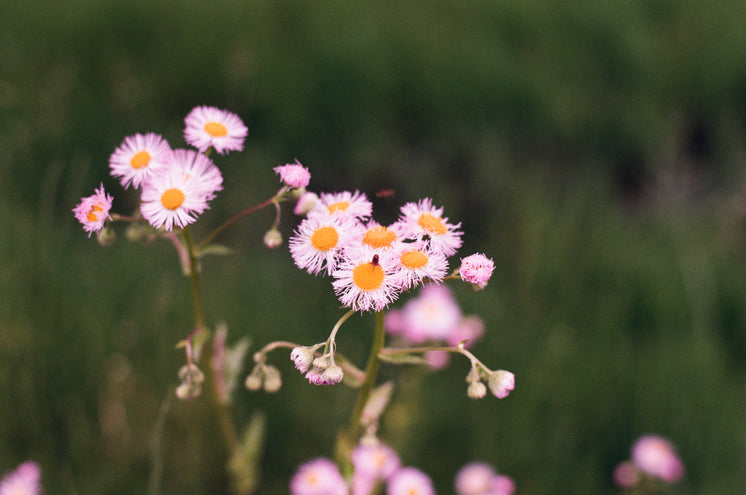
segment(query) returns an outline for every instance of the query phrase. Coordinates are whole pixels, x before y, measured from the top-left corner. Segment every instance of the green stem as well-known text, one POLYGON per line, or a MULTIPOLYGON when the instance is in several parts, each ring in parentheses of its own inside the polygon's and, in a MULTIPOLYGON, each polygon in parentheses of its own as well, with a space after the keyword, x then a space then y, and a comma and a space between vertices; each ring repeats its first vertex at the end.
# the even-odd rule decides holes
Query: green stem
MULTIPOLYGON (((214 407, 216 416, 226 444, 231 454, 239 448, 240 443, 235 426, 226 406, 219 397, 215 371, 212 364, 213 350, 212 341, 205 338, 200 358, 203 364, 202 368, 207 380, 211 385, 210 390, 211 401, 214 407)), ((191 282, 195 324, 195 335, 202 332, 208 332, 205 322, 201 289, 200 272, 195 248, 190 227, 186 226, 183 230, 183 235, 187 251, 189 263, 189 273, 191 282)))
POLYGON ((385 340, 384 317, 384 311, 378 311, 375 316, 374 336, 365 371, 365 379, 360 387, 347 430, 340 432, 337 441, 337 458, 343 468, 344 472, 350 473, 352 469, 350 455, 352 450, 357 442, 360 431, 360 422, 364 408, 367 403, 374 385, 376 381, 381 360, 379 354, 384 345, 385 340))

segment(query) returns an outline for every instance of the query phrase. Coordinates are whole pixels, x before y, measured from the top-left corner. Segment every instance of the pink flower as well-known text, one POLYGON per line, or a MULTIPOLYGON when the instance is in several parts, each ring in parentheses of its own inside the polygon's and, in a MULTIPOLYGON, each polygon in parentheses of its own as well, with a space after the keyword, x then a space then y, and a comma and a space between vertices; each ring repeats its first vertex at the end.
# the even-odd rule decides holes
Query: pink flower
POLYGON ((613 478, 616 484, 621 488, 627 489, 635 487, 640 482, 641 476, 640 470, 637 465, 630 461, 625 461, 618 464, 615 468, 613 474, 613 478))
POLYGON ((393 230, 374 221, 370 221, 365 227, 361 240, 362 244, 367 245, 375 249, 387 249, 392 247, 397 240, 397 235, 393 230))
POLYGON ((300 466, 298 470, 290 481, 290 491, 292 495, 347 495, 349 491, 344 479, 341 474, 337 466, 330 460, 326 458, 318 458, 307 462, 300 466))
POLYGON ((203 153, 212 147, 220 154, 225 154, 229 151, 242 151, 245 138, 248 134, 248 129, 236 114, 208 106, 197 106, 185 118, 186 127, 184 133, 185 141, 203 153))
POLYGON ((191 223, 208 208, 208 201, 214 198, 217 191, 222 190, 222 174, 209 158, 192 150, 174 150, 172 165, 157 172, 150 180, 143 184, 141 199, 141 211, 144 218, 155 228, 163 228, 170 231, 174 226, 182 228, 191 223))
POLYGON ((455 254, 462 243, 461 237, 462 232, 458 231, 460 224, 451 224, 446 217, 442 216, 443 208, 435 208, 430 198, 425 198, 416 203, 407 203, 401 209, 400 217, 392 226, 403 239, 426 241, 427 245, 432 247, 433 252, 439 252, 447 257, 455 254))
POLYGON ((491 480, 491 488, 490 495, 512 495, 515 490, 515 484, 512 478, 505 475, 498 474, 491 480))
POLYGON ((466 282, 473 284, 476 288, 481 289, 485 287, 491 277, 494 267, 494 262, 483 254, 477 253, 461 259, 462 263, 459 272, 462 279, 466 282))
POLYGON ((402 290, 407 290, 419 284, 425 280, 436 282, 442 281, 446 275, 448 268, 448 263, 446 257, 441 253, 427 248, 423 242, 413 243, 402 243, 397 244, 394 249, 397 263, 397 273, 401 281, 402 290))
POLYGON ((81 199, 80 203, 73 209, 74 216, 83 226, 85 231, 88 232, 89 237, 93 232, 97 232, 103 229, 106 220, 109 219, 109 212, 112 206, 113 201, 113 197, 105 193, 102 183, 99 188, 95 190, 95 194, 81 199))
POLYGON ((638 466, 640 470, 647 474, 661 479, 667 482, 674 482, 678 481, 683 477, 685 470, 683 464, 679 458, 672 443, 662 437, 655 435, 647 435, 638 439, 632 447, 632 461, 638 466))
POLYGON ((289 248, 294 261, 297 266, 311 274, 317 274, 325 270, 329 275, 336 269, 344 250, 356 239, 362 228, 355 219, 326 214, 310 216, 302 221, 289 241, 289 248))
POLYGON ((400 466, 400 460, 398 454, 392 448, 380 443, 374 443, 372 444, 361 444, 355 447, 352 454, 352 461, 355 471, 355 476, 360 476, 369 478, 387 480, 400 466))
POLYGON ((489 464, 482 462, 472 462, 462 467, 458 472, 455 478, 455 488, 458 495, 485 495, 489 494, 492 479, 496 474, 494 470, 489 464))
POLYGON ((314 215, 318 213, 357 219, 363 221, 368 219, 372 212, 372 204, 363 193, 356 191, 354 192, 345 191, 337 193, 321 193, 317 205, 308 215, 314 215))
POLYGON ((318 204, 319 198, 317 194, 310 191, 306 191, 299 197, 293 210, 293 214, 300 216, 304 216, 308 213, 318 204))
POLYGON ((171 149, 168 143, 162 136, 153 133, 149 133, 145 135, 137 134, 125 138, 124 142, 119 146, 111 156, 109 162, 112 176, 119 178, 123 187, 127 188, 131 183, 136 189, 160 168, 168 166, 170 159, 171 149))
POLYGON ((335 280, 332 284, 336 295, 345 307, 349 307, 356 311, 380 311, 393 301, 397 299, 400 291, 398 280, 394 273, 395 267, 393 259, 385 253, 379 253, 368 245, 346 251, 336 270, 332 274, 335 280))
POLYGON ((309 185, 311 175, 308 169, 300 164, 297 160, 294 164, 290 163, 280 166, 274 168, 275 173, 280 175, 281 180, 288 186, 292 188, 303 188, 309 185))
POLYGON ((389 480, 387 486, 387 495, 435 495, 435 491, 433 487, 431 479, 423 472, 413 467, 406 467, 400 469, 393 474, 389 480))
POLYGON ((429 284, 422 287, 417 297, 409 300, 403 307, 403 317, 406 322, 402 333, 405 339, 414 344, 420 344, 427 341, 433 341, 446 340, 459 326, 462 319, 461 309, 450 290, 444 285, 429 284))
POLYGON ((41 476, 40 466, 31 460, 20 465, 13 471, 4 475, 0 483, 0 495, 37 495, 41 493, 41 486, 40 482, 41 476))

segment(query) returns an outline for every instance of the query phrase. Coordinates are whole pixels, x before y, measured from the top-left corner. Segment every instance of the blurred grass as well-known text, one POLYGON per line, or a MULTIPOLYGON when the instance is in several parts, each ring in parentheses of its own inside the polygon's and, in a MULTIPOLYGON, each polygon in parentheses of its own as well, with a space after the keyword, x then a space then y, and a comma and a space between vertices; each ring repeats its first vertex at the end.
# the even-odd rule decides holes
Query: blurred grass
MULTIPOLYGON (((188 287, 169 244, 135 245, 122 241, 105 250, 86 237, 69 211, 101 181, 115 196, 115 210, 126 213, 137 205, 108 175, 107 158, 128 134, 155 130, 180 147, 182 119, 195 104, 211 104, 238 112, 250 128, 246 152, 218 158, 227 186, 196 226, 198 235, 239 209, 268 197, 278 185, 270 167, 297 158, 312 169, 315 190, 359 189, 372 196, 380 188, 395 188, 395 198, 375 204, 379 221, 393 220, 400 205, 428 195, 464 228, 465 252, 482 251, 495 258, 497 273, 486 292, 456 291, 465 312, 483 315, 489 332, 474 350, 489 365, 514 371, 518 386, 507 400, 469 401, 463 391, 467 365, 457 360, 437 374, 385 367, 384 375, 402 380, 381 431, 409 464, 425 469, 448 494, 456 470, 470 459, 485 459, 516 479, 520 493, 614 493, 609 474, 637 436, 651 431, 670 437, 679 448, 689 473, 677 493, 738 494, 745 485, 746 319, 743 206, 746 108, 745 5, 737 1, 549 2, 458 3, 454 2, 225 2, 221 3, 76 0, 61 2, 2 2, 0 10, 0 210, 2 269, 0 273, 0 359, 0 471, 31 457, 41 462, 48 493, 143 493, 151 472, 149 450, 161 405, 172 389, 183 356, 173 347, 191 328, 188 287)), ((272 214, 263 211, 220 238, 240 254, 204 262, 207 319, 227 321, 233 338, 249 334, 256 347, 279 337, 309 343, 323 339, 339 314, 328 283, 295 270, 285 249, 266 251, 259 242, 272 214)), ((269 413, 262 493, 284 493, 295 466, 311 457, 330 454, 336 429, 345 421, 354 395, 347 389, 309 387, 280 352, 276 355, 286 385, 278 395, 239 393, 234 412, 241 423, 257 409, 269 413)), ((212 493, 224 490, 223 455, 208 412, 201 403, 172 403, 161 442, 164 465, 162 493, 212 493)), ((339 346, 361 360, 372 329, 370 317, 347 322, 339 346)), ((282 230, 289 235, 295 222, 285 211, 282 230)))

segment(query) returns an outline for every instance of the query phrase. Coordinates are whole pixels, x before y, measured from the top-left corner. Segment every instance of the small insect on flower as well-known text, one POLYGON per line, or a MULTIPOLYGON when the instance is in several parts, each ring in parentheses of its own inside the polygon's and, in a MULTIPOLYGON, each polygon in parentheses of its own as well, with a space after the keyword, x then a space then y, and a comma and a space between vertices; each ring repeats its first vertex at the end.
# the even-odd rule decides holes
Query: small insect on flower
POLYGON ((102 183, 99 188, 95 190, 95 194, 81 199, 80 203, 73 209, 74 216, 83 226, 84 230, 88 232, 89 238, 92 233, 102 230, 107 219, 109 219, 109 212, 112 206, 113 201, 113 197, 105 192, 102 183))
POLYGON ((356 311, 379 311, 398 298, 400 287, 398 279, 395 275, 395 266, 392 258, 385 253, 378 253, 368 246, 361 246, 346 253, 338 268, 332 275, 336 279, 332 284, 337 296, 344 306, 349 307, 356 311))
POLYGON ((186 142, 195 147, 202 153, 213 147, 220 154, 225 154, 229 151, 243 151, 244 140, 248 134, 248 129, 236 114, 213 107, 207 106, 198 106, 191 111, 185 119, 185 128, 184 135, 186 142))
POLYGON ((162 136, 152 133, 143 135, 137 134, 127 137, 111 156, 109 162, 112 176, 119 178, 123 187, 127 188, 131 183, 136 189, 160 168, 168 166, 171 156, 171 148, 166 140, 162 136))

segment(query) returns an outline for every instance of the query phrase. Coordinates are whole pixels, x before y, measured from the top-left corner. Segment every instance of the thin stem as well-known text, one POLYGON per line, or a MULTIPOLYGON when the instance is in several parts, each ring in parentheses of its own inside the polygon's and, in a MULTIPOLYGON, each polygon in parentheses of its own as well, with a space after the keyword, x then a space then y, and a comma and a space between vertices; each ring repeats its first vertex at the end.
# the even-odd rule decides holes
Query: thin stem
POLYGON ((199 267, 190 227, 187 225, 183 230, 183 237, 185 242, 189 264, 189 273, 192 291, 192 297, 194 309, 195 327, 198 329, 205 329, 205 321, 202 300, 199 267))
POLYGON ((337 441, 337 457, 345 472, 352 472, 350 453, 357 441, 360 430, 360 422, 364 408, 367 403, 376 380, 381 360, 379 354, 385 342, 384 311, 378 311, 375 316, 374 336, 365 372, 365 379, 360 387, 347 430, 340 432, 337 441))
POLYGON ((240 219, 248 215, 264 208, 277 201, 277 196, 276 196, 263 202, 248 208, 238 213, 213 230, 206 238, 201 241, 197 248, 196 252, 200 252, 219 234, 228 227, 240 219))

